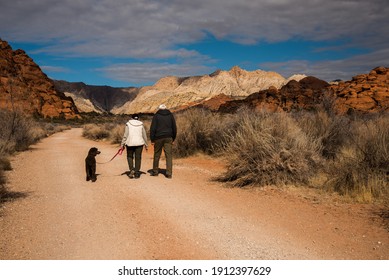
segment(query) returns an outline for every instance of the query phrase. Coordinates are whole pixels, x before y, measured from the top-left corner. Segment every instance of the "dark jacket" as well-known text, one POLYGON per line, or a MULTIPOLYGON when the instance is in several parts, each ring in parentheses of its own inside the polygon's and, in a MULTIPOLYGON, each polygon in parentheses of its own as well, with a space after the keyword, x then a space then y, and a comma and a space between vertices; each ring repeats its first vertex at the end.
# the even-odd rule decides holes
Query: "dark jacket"
POLYGON ((153 117, 150 129, 150 138, 152 143, 156 140, 164 138, 169 138, 171 137, 174 141, 176 137, 177 131, 175 119, 172 113, 167 109, 159 109, 153 117))

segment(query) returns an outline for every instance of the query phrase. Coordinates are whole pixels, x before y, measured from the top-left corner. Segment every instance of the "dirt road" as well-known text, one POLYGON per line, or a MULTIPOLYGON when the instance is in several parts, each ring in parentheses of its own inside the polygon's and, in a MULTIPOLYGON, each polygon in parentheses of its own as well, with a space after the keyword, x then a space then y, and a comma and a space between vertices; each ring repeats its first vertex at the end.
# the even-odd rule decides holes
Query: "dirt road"
POLYGON ((116 152, 119 147, 104 143, 97 143, 81 137, 81 129, 72 129, 46 138, 30 150, 16 156, 12 161, 13 170, 8 173, 9 189, 16 193, 22 193, 26 196, 4 204, 0 210, 0 259, 204 259, 389 259, 389 233, 373 207, 340 203, 328 203, 324 200, 303 195, 300 191, 268 189, 230 189, 210 179, 224 169, 221 163, 203 156, 175 160, 173 179, 168 179, 161 175, 152 178, 146 171, 152 167, 152 151, 144 152, 142 166, 143 173, 140 179, 129 179, 124 173, 127 169, 125 153, 109 163, 97 165, 98 180, 94 183, 85 181, 84 160, 90 147, 96 146, 103 152, 96 158, 100 162, 108 161, 116 152))

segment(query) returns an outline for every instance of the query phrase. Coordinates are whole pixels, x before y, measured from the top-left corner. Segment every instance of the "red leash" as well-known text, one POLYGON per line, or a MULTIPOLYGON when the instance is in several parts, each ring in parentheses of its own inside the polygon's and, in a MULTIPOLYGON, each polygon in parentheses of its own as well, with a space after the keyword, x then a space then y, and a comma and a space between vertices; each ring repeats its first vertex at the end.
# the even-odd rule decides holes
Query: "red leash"
POLYGON ((122 146, 118 151, 109 161, 102 163, 96 162, 99 164, 105 164, 110 162, 118 155, 122 155, 122 154, 124 150, 124 146, 122 146))

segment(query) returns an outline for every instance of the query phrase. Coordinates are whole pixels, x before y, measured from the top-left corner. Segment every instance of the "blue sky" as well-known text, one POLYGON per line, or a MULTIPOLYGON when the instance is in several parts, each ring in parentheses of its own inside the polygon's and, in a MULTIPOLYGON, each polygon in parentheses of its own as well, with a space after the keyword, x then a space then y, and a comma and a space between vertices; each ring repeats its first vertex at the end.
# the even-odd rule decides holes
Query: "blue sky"
POLYGON ((312 75, 328 81, 339 79, 349 80, 354 75, 368 72, 376 66, 389 66, 389 8, 387 0, 360 1, 356 0, 212 0, 162 0, 158 1, 144 0, 0 0, 0 39, 8 41, 14 50, 20 48, 26 51, 50 78, 75 82, 79 81, 92 85, 107 85, 121 87, 151 85, 162 77, 173 75, 182 77, 209 74, 219 69, 228 70, 236 65, 250 71, 258 69, 277 72, 286 77, 296 74, 312 75))

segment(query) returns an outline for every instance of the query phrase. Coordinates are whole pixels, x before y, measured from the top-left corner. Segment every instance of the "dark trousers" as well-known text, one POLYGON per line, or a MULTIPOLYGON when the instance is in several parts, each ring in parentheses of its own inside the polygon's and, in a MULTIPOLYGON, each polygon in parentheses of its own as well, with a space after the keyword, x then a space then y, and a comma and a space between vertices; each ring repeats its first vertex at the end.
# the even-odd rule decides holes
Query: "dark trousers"
POLYGON ((129 169, 130 171, 134 170, 136 174, 137 173, 140 171, 141 165, 141 161, 142 155, 143 145, 141 146, 126 146, 127 152, 127 158, 129 169), (135 161, 135 165, 134 163, 135 161))
POLYGON ((165 138, 161 139, 155 140, 154 145, 154 149, 153 168, 153 172, 158 174, 159 170, 159 161, 161 156, 162 150, 164 151, 166 160, 166 175, 171 176, 172 174, 172 147, 173 139, 171 138, 165 138))

